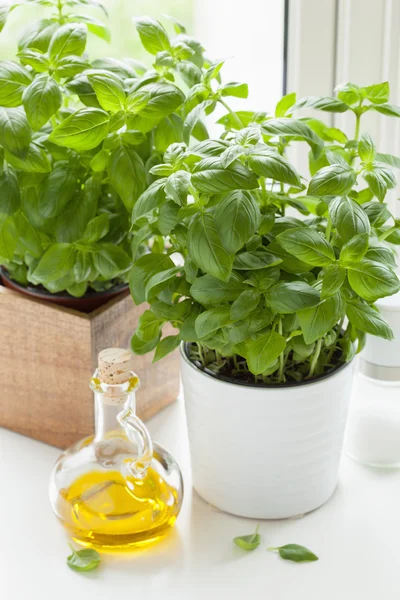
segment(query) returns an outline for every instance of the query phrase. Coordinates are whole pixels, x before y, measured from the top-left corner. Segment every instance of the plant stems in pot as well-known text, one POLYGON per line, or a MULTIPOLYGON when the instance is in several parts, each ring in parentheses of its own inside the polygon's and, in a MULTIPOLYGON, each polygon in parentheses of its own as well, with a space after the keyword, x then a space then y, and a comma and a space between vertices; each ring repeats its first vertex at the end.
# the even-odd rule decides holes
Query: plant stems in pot
MULTIPOLYGON (((85 50, 88 34, 94 34, 110 42, 110 31, 102 20, 80 13, 79 9, 92 4, 94 9, 108 13, 102 4, 89 0, 69 2, 65 0, 33 0, 30 4, 44 5, 49 12, 48 18, 33 23, 18 37, 18 49, 15 61, 0 61, 0 265, 4 266, 4 279, 25 287, 25 292, 54 302, 75 305, 73 299, 87 299, 77 307, 88 303, 99 292, 98 303, 127 285, 128 272, 136 258, 147 251, 147 237, 153 237, 152 247, 163 250, 163 240, 152 224, 133 228, 131 216, 133 205, 160 172, 157 167, 171 142, 182 142, 185 113, 184 104, 192 86, 199 82, 204 61, 200 44, 186 34, 180 24, 174 24, 178 34, 171 42, 165 29, 149 18, 138 19, 136 25, 143 45, 158 56, 152 70, 132 59, 120 60, 104 58, 91 61, 85 50), (155 27, 160 33, 154 40, 145 32, 155 27)), ((193 133, 203 140, 205 129, 193 123, 193 133)), ((4 27, 9 10, 1 10, 0 31, 4 27)))
POLYGON ((339 89, 336 97, 309 97, 296 101, 296 94, 288 94, 278 102, 274 115, 229 109, 225 97, 245 89, 242 83, 221 84, 219 62, 202 72, 201 94, 193 98, 184 126, 185 144, 170 145, 158 170, 160 176, 136 203, 133 212, 134 224, 155 224, 167 240, 162 251, 137 258, 129 276, 135 303, 149 302, 132 339, 132 350, 139 355, 154 349, 157 361, 182 343, 182 370, 195 488, 205 500, 225 511, 253 518, 282 518, 306 513, 324 504, 335 490, 352 381, 353 357, 363 346, 367 332, 391 340, 392 332, 373 304, 379 299, 397 292, 400 287, 392 244, 400 244, 400 228, 384 201, 387 190, 396 184, 392 168, 400 166, 400 158, 378 152, 371 137, 362 129, 362 114, 372 111, 399 118, 400 109, 388 103, 390 86, 386 83, 363 87, 347 84, 339 89), (219 121, 225 128, 220 138, 196 142, 190 134, 193 122, 222 102, 228 111, 219 121), (292 116, 304 107, 333 112, 347 112, 355 114, 355 135, 349 137, 338 129, 332 129, 317 119, 292 116), (308 143, 310 173, 307 179, 301 177, 287 157, 290 145, 308 143), (162 338, 162 325, 169 321, 176 329, 176 335, 162 338))

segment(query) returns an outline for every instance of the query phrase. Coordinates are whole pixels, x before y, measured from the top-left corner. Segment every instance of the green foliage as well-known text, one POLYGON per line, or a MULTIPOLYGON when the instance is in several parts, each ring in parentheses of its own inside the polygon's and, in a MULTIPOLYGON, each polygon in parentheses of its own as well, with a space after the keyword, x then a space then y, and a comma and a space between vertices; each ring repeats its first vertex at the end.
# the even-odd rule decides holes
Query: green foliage
MULTIPOLYGON (((81 8, 91 6, 107 15, 103 5, 96 0, 36 0, 49 11, 49 17, 32 23, 19 35, 16 61, 0 61, 0 262, 17 281, 45 286, 52 293, 66 290, 76 296, 84 294, 88 287, 97 290, 107 289, 117 281, 128 281, 134 258, 139 259, 152 236, 167 233, 178 223, 177 211, 187 203, 190 175, 185 168, 179 169, 179 153, 165 158, 168 165, 168 175, 162 184, 154 177, 160 173, 161 152, 165 152, 171 143, 183 141, 184 123, 192 108, 185 108, 186 98, 192 94, 186 87, 207 78, 206 95, 211 93, 211 83, 218 75, 205 62, 201 45, 176 25, 178 36, 171 39, 164 27, 152 18, 139 18, 136 25, 142 44, 155 58, 154 68, 148 70, 135 60, 98 59, 92 62, 86 51, 87 37, 92 34, 110 42, 110 29, 101 19, 80 13, 81 8), (161 209, 158 222, 144 226, 140 219, 150 217, 161 201, 167 199, 170 205, 161 209)), ((245 97, 245 84, 231 83, 212 93, 219 98, 233 95, 245 97)), ((257 179, 247 170, 233 167, 231 176, 235 181, 249 174, 254 188, 257 179)), ((158 348, 157 358, 161 358, 177 341, 172 339, 158 348)), ((0 32, 6 24, 9 10, 5 7, 0 9, 0 32)), ((201 137, 205 127, 198 118, 192 133, 201 137)), ((17 2, 10 9, 24 10, 17 2)), ((154 289, 164 288, 162 281, 154 289)), ((137 292, 141 296, 145 292, 144 288, 137 292)))
MULTIPOLYGON (((367 132, 360 137, 361 116, 372 110, 397 119, 400 109, 390 104, 388 83, 362 87, 348 83, 337 90, 337 97, 310 97, 298 100, 292 93, 279 100, 273 116, 248 110, 231 111, 229 97, 246 98, 248 91, 244 82, 222 82, 223 62, 212 62, 204 57, 202 45, 175 23, 176 37, 155 19, 145 17, 135 20, 139 38, 154 63, 149 71, 134 60, 99 59, 92 62, 85 51, 89 33, 109 40, 109 31, 102 21, 79 13, 79 5, 102 6, 93 0, 44 1, 51 15, 29 26, 19 38, 17 61, 0 61, 0 261, 17 280, 43 285, 52 292, 67 290, 79 296, 89 287, 105 289, 116 280, 128 281, 135 303, 149 302, 132 341, 132 350, 140 355, 154 349, 157 361, 183 341, 190 342, 191 359, 212 370, 250 381, 274 382, 299 381, 321 375, 354 356, 353 342, 367 332, 389 338, 392 333, 372 305, 379 298, 395 293, 400 287, 390 243, 400 244, 400 227, 383 200, 396 181, 391 168, 400 168, 400 158, 379 151, 367 132), (300 114, 303 108, 355 115, 354 136, 300 114), (289 161, 289 146, 300 143, 310 148, 310 175, 304 179, 289 161), (209 139, 206 123, 218 105, 227 111, 218 121, 224 130, 219 139, 209 139), (176 331, 163 339, 162 328, 169 321, 176 331)), ((0 12, 0 29, 6 23, 7 11, 0 12)))
MULTIPOLYGON (((399 228, 382 198, 395 182, 391 167, 400 167, 400 158, 378 152, 372 139, 365 133, 359 138, 361 114, 387 105, 387 84, 362 88, 349 84, 340 89, 336 98, 314 97, 297 100, 293 93, 279 101, 274 117, 248 111, 231 112, 223 97, 246 88, 231 84, 224 86, 220 80, 222 63, 211 64, 191 90, 186 101, 182 141, 170 145, 151 173, 157 178, 143 193, 133 208, 134 226, 168 237, 164 256, 168 264, 140 256, 131 273, 132 294, 136 302, 149 302, 155 325, 145 340, 140 326, 133 339, 133 350, 140 355, 157 346, 156 359, 175 348, 180 340, 191 343, 188 348, 190 358, 203 368, 248 382, 281 383, 320 376, 354 357, 354 342, 368 333, 391 339, 391 331, 372 304, 378 299, 400 290, 393 254, 384 239, 400 242, 399 228), (353 112, 357 123, 354 138, 315 119, 293 118, 292 113, 305 107, 331 112, 353 112), (310 177, 307 183, 287 159, 288 145, 304 141, 310 146, 310 177), (229 112, 218 121, 225 129, 220 139, 204 139, 204 129, 196 129, 206 114, 211 113, 219 101, 229 112), (161 339, 161 327, 167 320, 175 327, 176 335, 161 339), (166 303, 172 310, 159 312, 159 302, 166 303), (369 187, 358 190, 363 178, 369 187)), ((173 57, 173 50, 164 48, 161 63, 165 64, 165 51, 173 57)))

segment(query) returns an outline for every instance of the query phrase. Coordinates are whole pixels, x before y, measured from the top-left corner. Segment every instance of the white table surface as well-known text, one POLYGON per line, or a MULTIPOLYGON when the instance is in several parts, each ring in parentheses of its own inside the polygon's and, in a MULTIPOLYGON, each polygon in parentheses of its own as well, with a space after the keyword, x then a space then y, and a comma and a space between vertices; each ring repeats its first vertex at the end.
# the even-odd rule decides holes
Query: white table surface
POLYGON ((47 497, 48 477, 58 450, 0 428, 0 600, 113 600, 117 598, 179 600, 269 599, 278 600, 400 600, 400 470, 379 471, 360 466, 347 457, 343 457, 339 486, 333 498, 322 508, 299 520, 265 521, 261 523, 262 544, 256 551, 245 553, 231 543, 234 536, 253 532, 256 522, 222 513, 206 504, 191 488, 190 466, 183 405, 181 400, 155 417, 148 425, 154 439, 165 445, 180 462, 185 482, 185 496, 183 508, 174 530, 158 544, 126 555, 104 555, 100 569, 84 574, 70 570, 65 561, 69 552, 65 533, 52 514, 47 497), (299 564, 284 561, 274 554, 266 551, 266 546, 278 546, 286 543, 298 543, 307 546, 320 556, 316 563, 299 564))

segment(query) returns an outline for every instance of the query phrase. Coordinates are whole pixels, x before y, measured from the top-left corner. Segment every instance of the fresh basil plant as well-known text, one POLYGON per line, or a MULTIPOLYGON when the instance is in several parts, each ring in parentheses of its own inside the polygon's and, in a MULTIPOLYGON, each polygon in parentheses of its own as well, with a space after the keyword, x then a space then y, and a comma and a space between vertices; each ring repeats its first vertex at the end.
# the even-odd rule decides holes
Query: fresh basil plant
MULTIPOLYGON (((11 278, 23 284, 41 285, 54 294, 65 290, 78 298, 89 288, 99 291, 125 279, 134 259, 145 251, 148 230, 132 231, 131 212, 138 199, 164 168, 162 156, 172 142, 179 142, 191 134, 202 140, 208 135, 198 118, 188 123, 186 118, 195 102, 192 87, 203 80, 203 74, 208 68, 201 45, 186 33, 180 23, 173 23, 178 36, 171 40, 163 26, 149 18, 137 19, 136 26, 144 47, 157 57, 151 71, 133 59, 119 60, 107 58, 90 61, 85 51, 88 32, 109 41, 111 32, 101 20, 78 12, 81 6, 107 10, 96 0, 27 0, 26 4, 44 5, 49 11, 49 17, 30 24, 19 37, 16 61, 0 61, 0 262, 8 271, 11 278)), ((0 30, 4 27, 9 12, 25 5, 18 2, 10 5, 0 5, 0 30)), ((154 246, 162 250, 163 242, 160 236, 154 239, 154 246)))
POLYGON ((388 190, 396 185, 392 168, 400 168, 400 158, 379 152, 368 133, 361 134, 362 116, 369 111, 400 118, 400 108, 389 103, 389 83, 360 87, 349 83, 338 88, 336 97, 309 97, 296 101, 296 94, 288 94, 278 102, 274 114, 230 110, 224 95, 245 95, 243 84, 220 84, 221 62, 202 72, 201 81, 192 87, 185 105, 191 109, 184 120, 184 143, 173 143, 164 154, 164 162, 151 170, 158 177, 135 202, 131 218, 138 235, 165 236, 165 248, 156 242, 150 253, 137 258, 129 277, 134 302, 151 304, 142 316, 132 340, 133 353, 142 354, 154 349, 156 361, 185 341, 190 357, 200 368, 241 381, 267 383, 298 382, 323 375, 347 361, 363 347, 366 333, 392 339, 392 332, 373 304, 380 298, 396 293, 400 288, 393 245, 400 245, 400 227, 384 200, 388 190), (193 126, 200 124, 203 114, 211 112, 219 101, 224 104, 228 112, 218 120, 225 127, 220 139, 193 140, 193 126), (349 137, 341 130, 326 125, 321 119, 300 116, 303 108, 354 115, 354 134, 349 137), (289 161, 289 147, 302 142, 309 145, 309 177, 303 178, 289 161), (177 334, 162 338, 162 327, 167 321, 173 324, 177 334))

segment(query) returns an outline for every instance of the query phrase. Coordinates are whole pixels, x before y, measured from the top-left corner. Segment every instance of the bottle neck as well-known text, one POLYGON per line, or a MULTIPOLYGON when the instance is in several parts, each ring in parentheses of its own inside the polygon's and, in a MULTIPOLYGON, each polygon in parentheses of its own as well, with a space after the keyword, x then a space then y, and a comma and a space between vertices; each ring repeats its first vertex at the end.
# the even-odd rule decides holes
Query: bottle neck
POLYGON ((123 432, 123 427, 118 419, 118 415, 124 411, 129 410, 131 413, 136 414, 136 391, 139 386, 139 381, 136 375, 132 372, 128 381, 120 384, 104 384, 98 377, 97 369, 90 381, 90 387, 94 393, 95 411, 95 441, 101 440, 111 432, 123 432))
POLYGON ((125 409, 129 409, 134 413, 136 413, 136 407, 135 392, 131 392, 124 395, 120 402, 116 403, 109 403, 108 398, 104 393, 95 393, 95 440, 98 441, 106 437, 111 432, 122 432, 123 428, 117 418, 118 414, 125 409))

